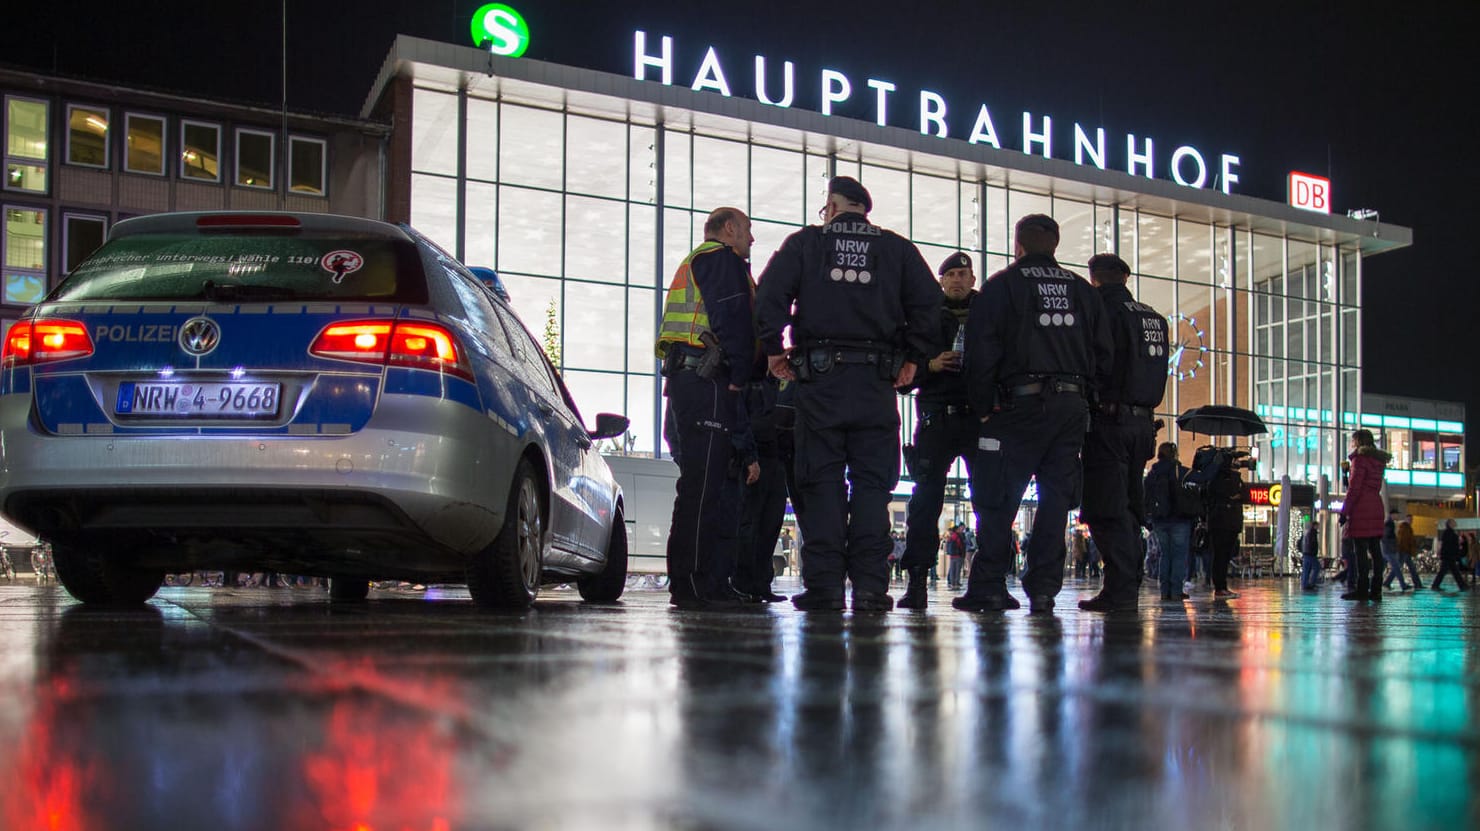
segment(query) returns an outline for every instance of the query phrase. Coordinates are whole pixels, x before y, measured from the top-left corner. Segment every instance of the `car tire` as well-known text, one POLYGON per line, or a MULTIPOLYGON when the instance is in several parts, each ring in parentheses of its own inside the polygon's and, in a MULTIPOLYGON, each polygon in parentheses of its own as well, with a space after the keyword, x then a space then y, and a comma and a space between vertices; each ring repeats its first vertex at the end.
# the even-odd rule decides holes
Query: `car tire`
POLYGON ((580 595, 585 601, 595 603, 612 603, 620 598, 625 588, 628 562, 628 542, 622 509, 614 511, 609 543, 606 552, 606 562, 601 572, 579 580, 577 584, 580 595))
POLYGON ((525 609, 532 604, 538 592, 543 567, 544 525, 544 488, 532 465, 525 458, 517 465, 502 528, 492 544, 473 556, 467 570, 468 589, 476 606, 492 609, 525 609))
POLYGON ((366 579, 331 577, 329 581, 329 597, 332 602, 359 602, 367 599, 370 586, 370 581, 366 579))
POLYGON ((151 598, 163 584, 165 575, 162 570, 138 569, 121 562, 117 556, 109 556, 90 549, 53 543, 53 563, 59 582, 76 599, 86 604, 139 605, 151 598))

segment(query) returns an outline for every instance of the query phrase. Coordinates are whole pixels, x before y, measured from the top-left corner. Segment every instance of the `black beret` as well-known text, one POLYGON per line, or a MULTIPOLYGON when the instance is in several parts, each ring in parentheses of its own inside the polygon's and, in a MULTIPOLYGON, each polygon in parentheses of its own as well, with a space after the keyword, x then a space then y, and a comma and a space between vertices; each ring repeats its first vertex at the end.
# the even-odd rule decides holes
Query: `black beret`
POLYGON ((1088 262, 1088 270, 1092 273, 1100 271, 1115 271, 1128 276, 1132 271, 1124 260, 1114 254, 1108 253, 1103 253, 1092 256, 1088 262))
POLYGON ((947 257, 940 265, 938 269, 938 275, 944 275, 948 270, 959 268, 964 268, 971 269, 973 264, 970 256, 963 252, 957 252, 947 257))
POLYGON ((1015 226, 1015 233, 1020 233, 1024 228, 1035 227, 1051 233, 1057 241, 1060 235, 1059 225, 1052 217, 1044 214, 1030 214, 1021 218, 1015 226))
POLYGON ((828 194, 836 194, 841 196, 849 202, 862 204, 867 212, 872 210, 872 202, 870 194, 856 179, 845 176, 838 176, 831 179, 828 186, 828 194))

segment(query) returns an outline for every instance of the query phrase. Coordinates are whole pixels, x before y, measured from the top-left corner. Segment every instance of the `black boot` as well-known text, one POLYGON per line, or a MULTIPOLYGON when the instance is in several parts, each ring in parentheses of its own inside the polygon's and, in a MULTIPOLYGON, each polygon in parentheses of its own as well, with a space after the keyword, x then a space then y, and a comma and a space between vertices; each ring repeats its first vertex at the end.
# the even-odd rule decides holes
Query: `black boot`
POLYGON ((908 585, 904 595, 896 603, 897 608, 910 609, 925 609, 927 605, 927 597, 926 593, 928 577, 928 568, 912 568, 908 570, 909 578, 908 585))

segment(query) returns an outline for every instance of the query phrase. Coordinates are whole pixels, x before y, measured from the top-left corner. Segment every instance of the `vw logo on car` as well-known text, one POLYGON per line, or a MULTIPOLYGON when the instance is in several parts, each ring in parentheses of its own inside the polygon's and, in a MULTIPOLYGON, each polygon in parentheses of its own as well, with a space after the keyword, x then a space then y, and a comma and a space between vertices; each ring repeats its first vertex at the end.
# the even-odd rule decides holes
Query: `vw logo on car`
POLYGON ((182 349, 189 354, 197 356, 206 355, 215 349, 219 344, 221 335, 219 326, 211 319, 199 316, 188 321, 180 329, 179 342, 182 349))

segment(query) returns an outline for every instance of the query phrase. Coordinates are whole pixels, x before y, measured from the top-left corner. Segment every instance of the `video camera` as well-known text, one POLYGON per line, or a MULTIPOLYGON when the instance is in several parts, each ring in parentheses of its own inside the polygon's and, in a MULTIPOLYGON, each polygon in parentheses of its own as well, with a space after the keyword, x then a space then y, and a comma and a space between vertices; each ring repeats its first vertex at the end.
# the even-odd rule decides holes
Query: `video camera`
POLYGON ((1237 471, 1242 470, 1254 471, 1258 465, 1250 450, 1233 447, 1220 447, 1208 445, 1199 447, 1195 453, 1191 470, 1195 472, 1207 472, 1210 478, 1221 470, 1237 471))
POLYGON ((1231 447, 1202 446, 1195 452, 1191 471, 1186 476, 1185 483, 1202 493, 1209 510, 1215 512, 1231 510, 1242 500, 1243 482, 1241 471, 1245 470, 1254 471, 1257 463, 1249 450, 1231 447))

